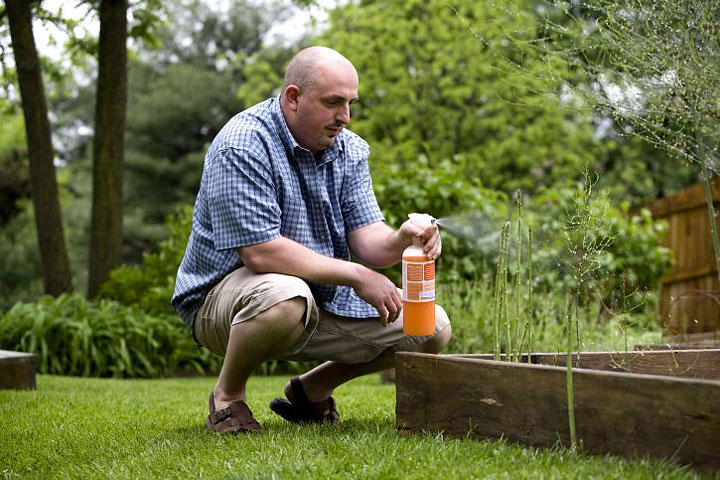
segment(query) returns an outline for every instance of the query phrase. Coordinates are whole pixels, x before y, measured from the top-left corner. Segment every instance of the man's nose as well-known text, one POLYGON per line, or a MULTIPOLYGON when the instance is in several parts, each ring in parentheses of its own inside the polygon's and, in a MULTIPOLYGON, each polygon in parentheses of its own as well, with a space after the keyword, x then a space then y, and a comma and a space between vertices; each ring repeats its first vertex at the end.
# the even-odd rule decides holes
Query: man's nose
POLYGON ((348 124, 350 121, 350 108, 349 104, 344 104, 346 105, 341 106, 337 113, 336 120, 344 124, 348 124))

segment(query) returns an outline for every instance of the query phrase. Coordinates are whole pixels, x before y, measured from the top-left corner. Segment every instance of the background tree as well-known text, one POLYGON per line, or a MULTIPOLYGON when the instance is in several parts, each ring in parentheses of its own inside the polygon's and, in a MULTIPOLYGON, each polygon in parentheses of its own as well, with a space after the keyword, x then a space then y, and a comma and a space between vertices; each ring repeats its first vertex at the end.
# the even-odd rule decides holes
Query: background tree
POLYGON ((39 248, 42 261, 45 293, 57 295, 72 289, 70 265, 67 252, 58 196, 57 183, 53 159, 53 152, 49 120, 40 64, 32 30, 32 15, 30 2, 18 0, 6 0, 5 4, 10 30, 23 107, 30 168, 30 178, 39 248))
MULTIPOLYGON (((575 16, 574 29, 561 29, 571 34, 575 48, 560 51, 561 55, 583 68, 594 81, 592 90, 580 90, 576 93, 596 108, 631 126, 634 134, 651 144, 666 150, 679 159, 699 165, 705 181, 711 229, 715 246, 718 275, 720 280, 720 247, 709 180, 712 173, 717 171, 717 159, 720 152, 720 9, 720 3, 710 0, 691 0, 684 2, 637 0, 588 0, 578 3, 593 15, 589 22, 587 16, 575 16)), ((548 28, 555 31, 561 30, 552 22, 548 28)), ((557 6, 568 14, 566 3, 557 6)))
MULTIPOLYGON (((197 193, 205 150, 216 134, 232 116, 255 103, 258 98, 238 97, 238 91, 259 77, 253 74, 257 64, 267 58, 272 58, 272 69, 281 71, 292 47, 263 47, 262 38, 275 22, 280 22, 293 11, 289 4, 257 5, 251 2, 234 1, 226 9, 195 0, 167 4, 168 23, 158 28, 159 47, 152 49, 143 49, 129 62, 129 86, 124 205, 124 261, 139 262, 142 253, 156 248, 158 242, 166 236, 165 218, 179 205, 192 204, 197 193), (273 59, 282 55, 281 62, 273 59)), ((272 74, 264 72, 263 82, 272 74)), ((264 95, 259 89, 253 88, 254 93, 264 95)))
POLYGON ((331 27, 317 42, 332 45, 346 54, 362 74, 360 101, 354 113, 352 128, 373 144, 373 168, 380 173, 391 165, 412 169, 419 154, 427 156, 429 169, 447 159, 464 164, 464 170, 458 173, 466 178, 479 178, 485 186, 510 192, 517 188, 530 192, 561 179, 577 176, 582 166, 601 154, 603 146, 594 139, 594 128, 587 115, 564 107, 560 98, 563 83, 573 75, 566 61, 546 57, 536 49, 524 47, 524 42, 510 41, 519 38, 529 42, 539 37, 532 12, 523 8, 526 2, 512 1, 503 5, 465 0, 449 3, 442 0, 418 1, 378 1, 363 2, 336 9, 331 16, 331 27), (521 64, 526 71, 539 73, 534 75, 520 74, 510 65, 521 64))
POLYGON ((101 0, 99 7, 100 29, 98 51, 98 72, 93 159, 93 193, 89 264, 88 297, 94 297, 112 269, 119 265, 122 240, 122 198, 124 143, 127 91, 127 0, 101 0))

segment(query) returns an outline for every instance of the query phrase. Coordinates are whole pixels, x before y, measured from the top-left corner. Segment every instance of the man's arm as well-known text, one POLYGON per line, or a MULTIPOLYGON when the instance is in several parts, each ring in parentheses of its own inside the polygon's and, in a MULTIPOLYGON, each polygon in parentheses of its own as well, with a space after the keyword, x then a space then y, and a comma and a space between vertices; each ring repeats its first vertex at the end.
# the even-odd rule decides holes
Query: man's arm
POLYGON ((238 253, 245 266, 256 273, 281 273, 295 276, 314 283, 352 286, 359 296, 376 308, 381 317, 383 325, 393 321, 399 316, 402 306, 402 302, 395 286, 388 278, 359 264, 329 257, 318 253, 290 239, 281 237, 269 241, 240 248, 238 253))
POLYGON ((424 252, 433 260, 441 254, 441 241, 439 231, 436 225, 424 229, 407 220, 398 230, 394 230, 382 222, 372 223, 348 233, 348 243, 353 254, 363 262, 377 268, 382 268, 390 266, 396 263, 401 259, 403 250, 412 244, 413 238, 418 238, 423 246, 424 252))

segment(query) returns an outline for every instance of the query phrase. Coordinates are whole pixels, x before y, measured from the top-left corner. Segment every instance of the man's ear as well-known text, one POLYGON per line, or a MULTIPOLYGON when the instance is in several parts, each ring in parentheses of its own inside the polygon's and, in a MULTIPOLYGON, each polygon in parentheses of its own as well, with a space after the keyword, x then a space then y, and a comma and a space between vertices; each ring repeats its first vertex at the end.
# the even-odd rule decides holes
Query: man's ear
POLYGON ((299 91, 299 87, 293 84, 288 85, 283 93, 287 104, 292 111, 296 111, 298 102, 299 91))

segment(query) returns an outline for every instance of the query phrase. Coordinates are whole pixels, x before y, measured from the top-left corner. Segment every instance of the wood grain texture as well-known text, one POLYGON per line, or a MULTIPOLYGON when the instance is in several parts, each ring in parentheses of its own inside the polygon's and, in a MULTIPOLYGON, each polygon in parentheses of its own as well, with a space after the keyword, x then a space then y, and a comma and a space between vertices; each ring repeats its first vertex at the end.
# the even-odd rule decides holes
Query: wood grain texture
MULTIPOLYGON (((573 368, 582 368, 606 371, 661 375, 676 377, 716 380, 720 380, 720 350, 693 349, 685 350, 673 350, 666 349, 654 351, 602 352, 583 352, 579 354, 573 354, 573 368)), ((566 362, 566 354, 548 353, 537 353, 528 355, 522 355, 522 363, 565 367, 566 362)), ((493 354, 464 354, 455 356, 487 360, 493 360, 493 354)))
MULTIPOLYGON (((674 264, 670 271, 661 280, 662 285, 660 307, 661 323, 669 334, 678 334, 713 331, 720 328, 720 285, 718 280, 714 249, 711 238, 709 218, 703 183, 698 183, 674 195, 657 200, 643 207, 649 209, 654 219, 665 219, 669 225, 663 244, 673 252, 674 264)), ((712 184, 712 190, 715 207, 720 209, 720 177, 714 177, 712 184)), ((640 212, 638 207, 632 211, 631 215, 640 212)))
MULTIPOLYGON (((500 438, 535 446, 551 446, 559 442, 569 445, 566 382, 566 370, 560 367, 503 362, 474 358, 399 352, 396 356, 396 413, 398 430, 441 432, 448 435, 500 438)), ((573 373, 576 427, 579 442, 589 453, 670 458, 705 469, 720 469, 720 381, 576 369, 573 373)))
POLYGON ((675 350, 700 349, 720 349, 720 330, 713 332, 707 332, 687 334, 671 336, 667 336, 662 339, 663 343, 645 344, 635 345, 635 350, 666 350, 670 349, 675 350))

